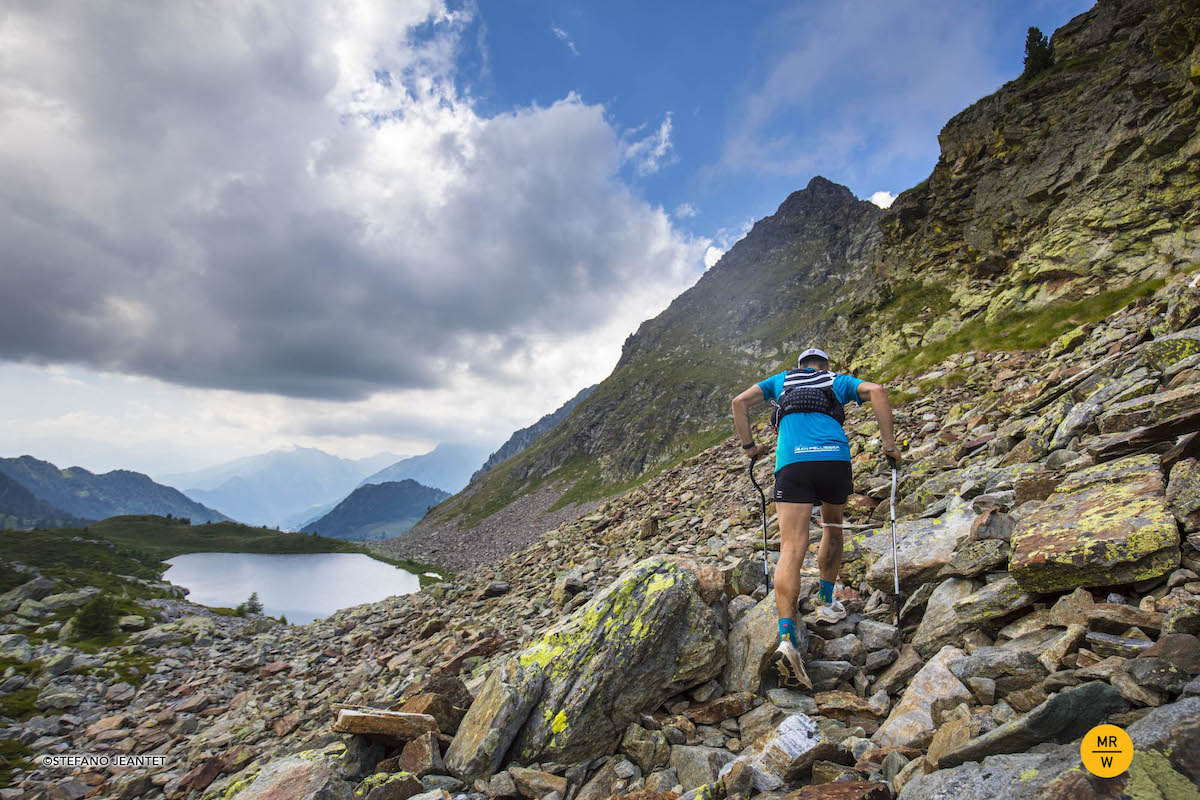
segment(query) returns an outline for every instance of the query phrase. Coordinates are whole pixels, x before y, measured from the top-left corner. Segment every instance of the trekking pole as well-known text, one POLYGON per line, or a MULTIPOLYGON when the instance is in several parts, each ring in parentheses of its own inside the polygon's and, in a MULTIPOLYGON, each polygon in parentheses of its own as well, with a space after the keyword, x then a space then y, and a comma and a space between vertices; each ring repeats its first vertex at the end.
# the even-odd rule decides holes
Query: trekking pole
POLYGON ((751 457, 749 468, 749 475, 752 483, 760 496, 762 512, 763 538, 763 557, 764 573, 767 592, 771 592, 771 582, 768 553, 768 530, 765 495, 755 478, 754 470, 754 466, 758 456, 756 455, 751 457))
POLYGON ((901 606, 900 589, 898 569, 896 531, 896 512, 895 508, 898 476, 898 463, 895 458, 887 456, 891 469, 890 519, 894 577, 894 593, 896 600, 896 628, 900 628, 900 614, 901 606))

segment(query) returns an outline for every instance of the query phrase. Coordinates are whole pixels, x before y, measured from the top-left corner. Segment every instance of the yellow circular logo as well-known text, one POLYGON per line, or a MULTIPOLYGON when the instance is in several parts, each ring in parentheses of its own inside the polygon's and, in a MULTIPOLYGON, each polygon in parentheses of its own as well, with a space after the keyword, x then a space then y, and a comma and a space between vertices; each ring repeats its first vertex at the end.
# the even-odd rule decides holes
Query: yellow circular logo
POLYGON ((1101 724, 1091 729, 1084 737, 1080 746, 1081 759, 1085 768, 1094 775, 1104 778, 1114 777, 1126 771, 1132 762, 1133 746, 1130 737, 1122 728, 1109 724, 1101 724))

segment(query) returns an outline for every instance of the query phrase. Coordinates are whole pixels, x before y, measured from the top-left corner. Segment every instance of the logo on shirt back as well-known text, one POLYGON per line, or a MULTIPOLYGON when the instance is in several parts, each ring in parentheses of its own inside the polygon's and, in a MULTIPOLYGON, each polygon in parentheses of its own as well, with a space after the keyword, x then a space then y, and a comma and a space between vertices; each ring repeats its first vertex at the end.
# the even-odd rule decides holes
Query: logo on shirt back
POLYGON ((793 454, 798 454, 822 452, 838 452, 842 448, 838 445, 834 444, 835 445, 805 446, 798 445, 793 449, 793 454))

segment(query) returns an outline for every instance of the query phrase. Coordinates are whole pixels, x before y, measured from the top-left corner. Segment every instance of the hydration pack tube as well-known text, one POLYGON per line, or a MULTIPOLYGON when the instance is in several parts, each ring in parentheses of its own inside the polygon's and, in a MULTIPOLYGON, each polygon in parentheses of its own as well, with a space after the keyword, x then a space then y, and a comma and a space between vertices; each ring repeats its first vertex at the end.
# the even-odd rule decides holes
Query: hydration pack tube
POLYGON ((834 374, 830 372, 798 369, 789 371, 785 378, 784 387, 772 413, 771 420, 772 427, 777 431, 782 418, 791 413, 801 412, 810 413, 823 413, 837 421, 839 425, 844 425, 845 419, 844 407, 837 399, 832 388, 834 374))

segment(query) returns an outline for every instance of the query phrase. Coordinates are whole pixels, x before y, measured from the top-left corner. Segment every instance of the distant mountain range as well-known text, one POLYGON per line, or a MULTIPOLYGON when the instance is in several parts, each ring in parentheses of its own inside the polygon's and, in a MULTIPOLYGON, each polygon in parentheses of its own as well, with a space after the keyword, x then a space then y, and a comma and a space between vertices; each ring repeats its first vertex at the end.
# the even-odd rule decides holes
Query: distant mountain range
POLYGON ((383 454, 361 459, 344 459, 315 448, 296 447, 242 458, 199 471, 161 476, 164 481, 180 488, 188 497, 212 507, 246 524, 271 526, 292 530, 324 513, 361 483, 363 478, 404 457, 393 454, 383 454))
POLYGON ((577 395, 553 412, 544 416, 532 425, 517 431, 497 450, 491 454, 481 467, 471 476, 470 481, 474 481, 481 475, 505 460, 521 452, 531 445, 536 439, 551 429, 567 416, 574 407, 589 396, 597 385, 592 385, 580 391, 577 395))
MULTIPOLYGON (((189 498, 174 488, 156 483, 144 474, 125 470, 116 470, 101 474, 95 474, 80 467, 61 469, 53 464, 26 455, 18 458, 0 458, 0 472, 39 500, 47 504, 57 513, 86 520, 97 520, 117 515, 150 514, 190 518, 192 523, 228 520, 225 515, 189 498)), ((20 507, 28 508, 28 499, 11 491, 8 495, 20 507)))
POLYGON ((422 485, 411 478, 400 481, 366 484, 359 487, 324 516, 304 526, 301 531, 308 533, 319 532, 321 536, 358 541, 370 541, 391 538, 405 533, 423 517, 427 509, 441 502, 450 496, 448 492, 422 485))
POLYGON ((66 513, 39 499, 30 491, 5 474, 0 474, 0 530, 27 530, 35 528, 51 528, 84 527, 89 521, 66 513))
POLYGON ((488 456, 489 450, 485 448, 458 444, 440 444, 431 452, 401 460, 363 479, 362 484, 375 484, 411 479, 428 487, 435 487, 451 494, 456 493, 466 486, 471 476, 488 456))

